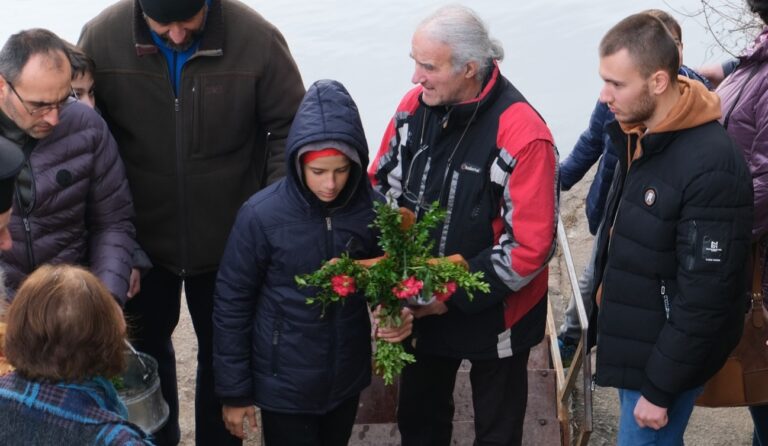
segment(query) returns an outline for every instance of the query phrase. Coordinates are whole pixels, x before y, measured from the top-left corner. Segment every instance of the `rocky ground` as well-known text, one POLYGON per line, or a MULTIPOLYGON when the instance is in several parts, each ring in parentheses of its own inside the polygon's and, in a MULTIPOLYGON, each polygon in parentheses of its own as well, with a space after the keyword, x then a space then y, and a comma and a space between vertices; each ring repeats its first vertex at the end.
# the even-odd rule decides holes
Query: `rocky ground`
MULTIPOLYGON (((685 438, 687 446, 751 446, 752 421, 747 410, 743 408, 725 409, 696 408, 689 424, 685 438)), ((182 445, 194 445, 194 385, 196 361, 196 344, 191 322, 184 305, 180 322, 174 337, 177 355, 182 436, 182 445)), ((590 253, 592 239, 587 230, 583 204, 589 182, 583 181, 572 190, 561 195, 561 216, 565 226, 577 271, 579 274, 590 253)), ((597 388, 594 397, 594 429, 589 445, 615 445, 618 405, 615 389, 597 388)), ((551 296, 558 321, 567 304, 570 294, 570 287, 562 257, 553 260, 551 279, 551 296)), ((252 446, 260 444, 257 438, 253 438, 245 444, 252 446)))

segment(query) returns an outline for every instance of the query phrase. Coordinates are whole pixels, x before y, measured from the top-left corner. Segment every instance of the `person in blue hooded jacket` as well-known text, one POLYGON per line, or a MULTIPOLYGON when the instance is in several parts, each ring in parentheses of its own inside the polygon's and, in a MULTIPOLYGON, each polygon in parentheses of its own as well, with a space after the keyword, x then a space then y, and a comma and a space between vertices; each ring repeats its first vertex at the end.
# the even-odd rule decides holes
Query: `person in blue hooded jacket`
MULTIPOLYGON (((369 258, 379 254, 375 235, 369 226, 375 217, 373 209, 374 192, 365 173, 368 162, 368 148, 357 107, 345 88, 337 81, 321 80, 312 85, 303 99, 289 133, 286 152, 287 177, 252 196, 240 209, 228 241, 218 274, 214 296, 214 369, 216 395, 222 401, 224 422, 233 435, 244 438, 244 420, 248 420, 252 431, 256 428, 254 404, 261 409, 265 445, 347 445, 354 423, 360 392, 369 385, 371 377, 371 324, 365 297, 358 293, 346 297, 344 303, 328 306, 323 316, 320 305, 306 305, 311 290, 297 286, 293 277, 315 271, 326 261, 347 252, 352 259, 369 258)), ((405 308, 402 314, 404 322, 400 328, 377 329, 376 336, 391 342, 399 342, 411 333, 412 314, 405 308)))

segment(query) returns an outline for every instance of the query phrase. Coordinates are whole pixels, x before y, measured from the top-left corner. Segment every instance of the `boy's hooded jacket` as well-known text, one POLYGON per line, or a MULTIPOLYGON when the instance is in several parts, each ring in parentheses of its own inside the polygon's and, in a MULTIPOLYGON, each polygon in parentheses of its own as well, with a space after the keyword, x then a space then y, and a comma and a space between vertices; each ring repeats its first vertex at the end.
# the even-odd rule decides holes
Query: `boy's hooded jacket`
POLYGON ((306 298, 312 296, 312 288, 298 288, 294 276, 317 271, 325 261, 347 252, 354 258, 368 258, 377 253, 375 236, 369 227, 374 217, 372 206, 373 192, 364 170, 368 162, 368 148, 357 108, 349 94, 339 82, 325 80, 316 82, 305 95, 290 131, 287 142, 287 177, 251 197, 240 210, 228 242, 218 275, 214 300, 214 364, 217 395, 225 405, 242 406, 254 404, 269 411, 314 414, 326 413, 367 386, 371 375, 371 329, 365 299, 358 294, 348 296, 343 303, 328 306, 323 317, 319 305, 306 305, 306 298), (323 141, 338 141, 357 151, 348 155, 352 162, 350 176, 343 192, 330 204, 321 202, 305 187, 298 157, 307 147, 323 141))

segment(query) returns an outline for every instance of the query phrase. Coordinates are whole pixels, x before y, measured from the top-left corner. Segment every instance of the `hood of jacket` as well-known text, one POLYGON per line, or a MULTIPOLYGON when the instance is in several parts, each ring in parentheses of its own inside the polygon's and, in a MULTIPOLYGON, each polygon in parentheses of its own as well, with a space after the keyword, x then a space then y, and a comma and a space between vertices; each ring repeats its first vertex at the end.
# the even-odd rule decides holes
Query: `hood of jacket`
POLYGON ((677 81, 681 96, 662 122, 656 128, 649 129, 649 133, 661 133, 687 129, 699 126, 712 121, 719 119, 721 115, 720 100, 717 94, 708 90, 702 83, 680 76, 677 81))
POLYGON ((624 133, 638 135, 637 148, 631 156, 631 147, 626 147, 629 153, 627 158, 630 162, 642 156, 644 152, 643 141, 651 135, 668 133, 691 128, 719 119, 721 115, 720 100, 717 94, 708 90, 702 83, 682 76, 678 76, 677 85, 680 91, 680 97, 662 121, 654 128, 646 129, 642 123, 619 123, 624 133))
POLYGON ((351 198, 361 194, 370 194, 371 188, 370 183, 364 180, 364 171, 368 164, 368 147, 358 109, 350 94, 342 84, 333 80, 318 80, 309 88, 300 105, 289 132, 286 145, 286 170, 289 183, 312 206, 335 208, 344 206, 351 198), (332 203, 326 204, 317 199, 305 185, 300 157, 310 146, 327 141, 337 141, 342 143, 336 148, 343 152, 353 162, 348 181, 340 195, 332 203))
POLYGON ((739 56, 743 64, 744 61, 754 61, 763 62, 768 61, 768 26, 766 26, 752 43, 745 51, 743 55, 739 56))

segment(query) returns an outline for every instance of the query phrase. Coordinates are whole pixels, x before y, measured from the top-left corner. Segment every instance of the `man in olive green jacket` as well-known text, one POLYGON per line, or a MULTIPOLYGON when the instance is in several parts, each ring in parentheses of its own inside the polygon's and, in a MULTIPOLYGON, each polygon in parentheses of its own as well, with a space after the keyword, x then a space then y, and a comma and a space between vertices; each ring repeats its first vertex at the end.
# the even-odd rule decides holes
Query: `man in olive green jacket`
POLYGON ((221 408, 213 394, 212 348, 212 294, 219 261, 238 207, 254 192, 283 175, 284 144, 292 119, 305 91, 296 65, 281 32, 250 8, 237 0, 122 0, 102 12, 84 26, 79 44, 96 63, 97 104, 119 145, 134 198, 138 242, 146 250, 155 266, 142 280, 142 291, 126 304, 126 314, 135 330, 132 334, 139 348, 158 359, 163 393, 171 408, 170 420, 156 436, 159 444, 177 444, 179 437, 175 360, 171 337, 179 317, 182 281, 199 343, 196 400, 196 442, 200 445, 239 444, 239 440, 229 435, 221 421, 221 408))

